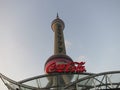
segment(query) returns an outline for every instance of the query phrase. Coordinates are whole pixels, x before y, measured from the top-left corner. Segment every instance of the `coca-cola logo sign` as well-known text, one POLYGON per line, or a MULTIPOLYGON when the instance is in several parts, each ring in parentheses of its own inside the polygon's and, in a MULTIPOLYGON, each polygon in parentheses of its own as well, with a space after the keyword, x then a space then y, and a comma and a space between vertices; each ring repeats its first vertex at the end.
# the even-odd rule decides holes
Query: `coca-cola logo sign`
POLYGON ((46 69, 46 73, 77 73, 86 72, 85 65, 84 67, 85 62, 71 62, 64 64, 57 64, 57 62, 53 62, 47 66, 46 69))

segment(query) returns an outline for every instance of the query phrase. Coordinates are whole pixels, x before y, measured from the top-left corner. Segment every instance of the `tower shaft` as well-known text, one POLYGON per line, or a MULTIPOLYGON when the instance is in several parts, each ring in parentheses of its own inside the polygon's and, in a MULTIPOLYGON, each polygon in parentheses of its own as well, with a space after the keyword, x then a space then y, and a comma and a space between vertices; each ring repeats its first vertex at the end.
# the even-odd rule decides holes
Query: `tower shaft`
POLYGON ((61 25, 57 24, 55 29, 54 32, 54 55, 58 55, 62 54, 65 55, 66 53, 65 45, 64 38, 63 29, 62 31, 61 25))

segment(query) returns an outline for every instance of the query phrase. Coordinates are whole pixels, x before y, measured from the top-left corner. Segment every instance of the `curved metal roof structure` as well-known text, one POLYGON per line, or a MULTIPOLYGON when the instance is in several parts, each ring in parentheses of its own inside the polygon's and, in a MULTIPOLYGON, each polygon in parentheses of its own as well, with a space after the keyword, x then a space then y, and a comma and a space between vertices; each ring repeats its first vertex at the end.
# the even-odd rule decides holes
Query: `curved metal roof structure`
POLYGON ((100 90, 115 89, 120 88, 120 71, 109 71, 111 72, 96 73, 98 74, 88 73, 66 73, 54 74, 46 75, 48 74, 33 77, 20 81, 17 82, 17 81, 12 80, 5 76, 1 74, 0 75, 1 80, 2 80, 9 90, 100 90), (59 83, 60 80, 68 77, 72 77, 71 81, 69 83, 65 84, 63 84, 59 83), (49 86, 48 84, 52 81, 48 80, 51 78, 54 79, 56 83, 49 86))

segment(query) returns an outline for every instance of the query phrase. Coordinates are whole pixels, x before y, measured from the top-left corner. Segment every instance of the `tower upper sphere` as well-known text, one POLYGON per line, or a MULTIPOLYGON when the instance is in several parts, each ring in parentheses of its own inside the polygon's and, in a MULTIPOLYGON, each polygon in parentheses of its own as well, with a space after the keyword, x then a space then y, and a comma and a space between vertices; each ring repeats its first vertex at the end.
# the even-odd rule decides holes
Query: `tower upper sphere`
POLYGON ((53 31, 60 29, 60 30, 64 30, 65 25, 63 21, 59 18, 58 13, 56 19, 52 21, 51 27, 53 31))

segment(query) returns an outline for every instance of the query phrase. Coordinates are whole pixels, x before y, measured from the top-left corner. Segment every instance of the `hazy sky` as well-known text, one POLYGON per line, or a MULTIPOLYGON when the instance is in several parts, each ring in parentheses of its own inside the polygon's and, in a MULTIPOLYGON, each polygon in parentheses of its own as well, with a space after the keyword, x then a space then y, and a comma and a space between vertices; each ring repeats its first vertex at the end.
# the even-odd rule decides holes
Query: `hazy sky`
MULTIPOLYGON (((0 63, 0 73, 1 73, 14 80, 17 81, 30 77, 38 75, 44 74, 44 64, 49 57, 53 54, 54 34, 51 28, 51 23, 56 17, 58 11, 60 18, 65 22, 65 28, 64 33, 67 50, 67 54, 75 61, 85 61, 85 64, 87 72, 97 73, 101 72, 117 70, 120 70, 120 0, 0 0, 0 63)), ((2 84, 0 79, 0 90, 7 90, 7 88, 2 84)))

